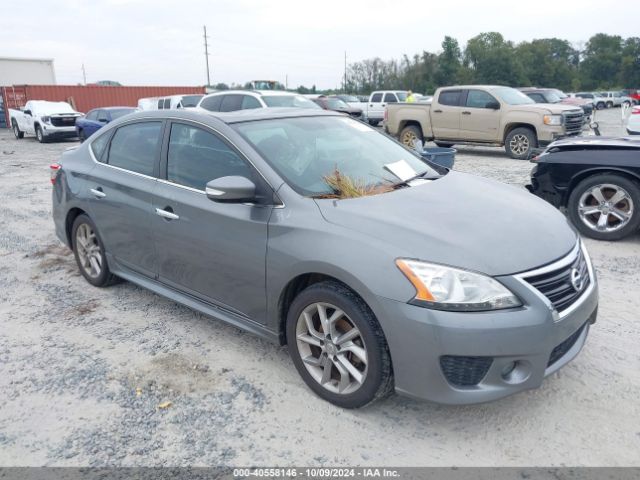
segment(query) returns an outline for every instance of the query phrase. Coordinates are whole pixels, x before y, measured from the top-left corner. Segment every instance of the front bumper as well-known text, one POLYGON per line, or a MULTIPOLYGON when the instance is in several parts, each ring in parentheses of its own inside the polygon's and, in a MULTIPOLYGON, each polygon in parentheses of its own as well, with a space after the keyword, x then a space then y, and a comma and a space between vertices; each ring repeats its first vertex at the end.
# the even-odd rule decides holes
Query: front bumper
POLYGON ((60 139, 67 138, 76 138, 77 134, 75 126, 63 127, 58 127, 44 124, 43 127, 43 135, 48 139, 52 139, 56 138, 60 139))
POLYGON ((523 280, 513 276, 498 278, 509 288, 520 297, 524 305, 515 309, 490 312, 464 313, 431 310, 378 296, 379 313, 391 353, 397 393, 421 399, 447 404, 466 404, 490 401, 522 391, 539 387, 545 377, 560 369, 577 355, 586 341, 590 325, 595 322, 598 302, 598 290, 595 275, 591 272, 592 283, 567 313, 559 319, 549 300, 523 280), (490 365, 479 382, 475 385, 463 386, 452 384, 445 372, 444 360, 452 357, 479 358, 491 358, 490 365), (515 368, 510 374, 502 375, 515 361, 515 368))

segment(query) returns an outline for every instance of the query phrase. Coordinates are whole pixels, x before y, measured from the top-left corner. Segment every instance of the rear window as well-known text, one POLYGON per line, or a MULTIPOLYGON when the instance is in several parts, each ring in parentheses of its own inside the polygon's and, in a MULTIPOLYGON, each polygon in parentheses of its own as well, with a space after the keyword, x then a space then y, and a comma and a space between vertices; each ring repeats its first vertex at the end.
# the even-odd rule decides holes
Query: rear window
POLYGON ((384 97, 384 101, 388 103, 397 103, 398 101, 394 93, 386 93, 384 97))
POLYGON ((439 95, 438 103, 442 105, 459 106, 461 101, 462 90, 445 90, 447 91, 442 91, 439 95))
POLYGON ((222 101, 220 109, 221 112, 228 112, 240 110, 242 109, 242 102, 244 95, 225 95, 222 101))
POLYGON ((223 96, 221 95, 217 95, 215 96, 207 97, 202 100, 200 104, 200 107, 209 111, 213 111, 215 112, 220 111, 220 107, 223 96))
POLYGON ((117 167, 149 176, 153 176, 158 152, 158 147, 161 131, 162 122, 139 122, 118 128, 114 135, 110 144, 108 158, 108 164, 117 167))
POLYGON ((265 95, 261 97, 268 107, 284 107, 307 108, 318 109, 320 107, 312 101, 300 95, 265 95))
POLYGON ((181 103, 182 107, 195 107, 203 96, 204 95, 187 95, 182 97, 181 103))

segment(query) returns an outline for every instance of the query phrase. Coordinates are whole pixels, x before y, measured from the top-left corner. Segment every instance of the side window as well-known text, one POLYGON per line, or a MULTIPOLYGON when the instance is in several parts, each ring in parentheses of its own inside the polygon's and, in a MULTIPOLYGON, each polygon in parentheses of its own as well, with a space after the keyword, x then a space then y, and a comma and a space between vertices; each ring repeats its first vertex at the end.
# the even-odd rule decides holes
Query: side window
POLYGON ((88 120, 92 121, 96 121, 97 119, 97 115, 98 111, 96 110, 92 110, 87 114, 85 118, 88 120))
POLYGON ((382 100, 382 93, 374 93, 370 101, 372 102, 370 103, 380 103, 382 100))
POLYGON ((446 90, 439 93, 438 103, 442 105, 455 106, 460 106, 460 103, 462 92, 461 90, 446 90))
POLYGON ((107 122, 109 121, 109 117, 108 112, 104 110, 101 110, 98 112, 97 119, 100 122, 107 122))
POLYGON ((185 186, 204 191, 207 183, 212 180, 226 176, 242 176, 248 178, 253 178, 252 168, 233 150, 216 135, 197 127, 178 123, 173 123, 171 129, 167 162, 167 180, 185 186))
POLYGON ((157 157, 159 138, 160 140, 162 122, 142 122, 128 125, 118 128, 113 137, 110 144, 107 164, 149 176, 153 176, 157 157))
POLYGON ((171 107, 171 99, 169 98, 165 98, 163 108, 166 109, 170 109, 171 107))
POLYGON ((107 146, 110 135, 108 133, 99 136, 93 140, 90 145, 90 148, 93 154, 97 161, 103 163, 103 155, 107 146))
POLYGON ((241 109, 250 109, 261 108, 261 104, 260 103, 257 99, 253 97, 248 95, 244 95, 242 101, 241 105, 241 109))
MULTIPOLYGON (((496 101, 494 97, 488 93, 484 91, 478 90, 469 90, 467 97, 466 104, 467 107, 476 108, 487 108, 487 104, 491 103, 496 101)), ((532 96, 537 94, 529 94, 530 98, 537 102, 538 100, 532 96)))
POLYGON ((244 95, 237 95, 231 94, 229 95, 225 95, 222 101, 220 111, 223 112, 228 112, 240 110, 242 109, 242 103, 244 95))
POLYGON ((394 93, 386 93, 384 97, 384 102, 389 103, 397 103, 397 99, 394 93))
POLYGON ((216 96, 208 97, 202 100, 200 107, 201 107, 209 111, 213 111, 215 112, 220 111, 220 107, 223 96, 221 94, 216 96))
POLYGON ((159 99, 157 104, 157 108, 159 109, 163 109, 164 101, 163 99, 159 99))

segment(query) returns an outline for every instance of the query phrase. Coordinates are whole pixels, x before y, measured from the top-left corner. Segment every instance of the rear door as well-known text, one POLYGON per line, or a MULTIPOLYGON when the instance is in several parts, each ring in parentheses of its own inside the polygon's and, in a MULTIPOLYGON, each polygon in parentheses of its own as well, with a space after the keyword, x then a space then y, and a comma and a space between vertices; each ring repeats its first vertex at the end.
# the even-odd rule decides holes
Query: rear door
POLYGON ((243 97, 246 95, 236 94, 229 94, 224 96, 221 104, 220 111, 223 112, 228 112, 241 110, 242 108, 243 97))
POLYGON ((384 92, 373 92, 369 101, 367 115, 369 119, 380 120, 383 118, 384 114, 383 98, 384 92))
POLYGON ((489 93, 482 90, 471 89, 466 92, 465 99, 465 108, 462 109, 460 117, 460 137, 470 141, 497 141, 499 136, 498 129, 500 122, 500 110, 487 107, 493 103, 499 103, 496 98, 489 93))
POLYGON ((464 92, 462 89, 448 89, 446 90, 441 90, 437 98, 435 98, 431 108, 431 113, 432 129, 436 139, 460 139, 460 119, 463 108, 464 92))
POLYGON ((107 146, 99 151, 93 149, 106 138, 100 135, 90 146, 97 164, 87 177, 86 187, 88 191, 90 213, 102 237, 109 260, 123 267, 152 278, 156 275, 156 256, 151 228, 152 208, 152 194, 157 183, 156 179, 159 170, 160 140, 164 121, 138 121, 123 125, 113 133, 107 146))
POLYGON ((265 270, 267 239, 267 225, 273 206, 231 203, 216 203, 205 195, 205 184, 214 179, 234 175, 247 177, 255 183, 259 191, 267 191, 269 187, 248 161, 223 137, 211 129, 185 121, 173 121, 170 126, 163 150, 161 176, 153 201, 154 216, 153 226, 158 254, 158 274, 161 282, 236 314, 265 323, 265 270))

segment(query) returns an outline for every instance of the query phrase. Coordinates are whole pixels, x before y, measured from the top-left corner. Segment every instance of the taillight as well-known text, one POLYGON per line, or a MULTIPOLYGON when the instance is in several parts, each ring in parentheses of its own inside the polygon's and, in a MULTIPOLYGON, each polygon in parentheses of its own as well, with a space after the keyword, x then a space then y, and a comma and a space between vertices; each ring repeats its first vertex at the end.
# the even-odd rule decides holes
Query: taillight
POLYGON ((640 106, 634 106, 631 111, 631 114, 640 114, 640 106))
POLYGON ((52 185, 55 185, 57 177, 58 174, 61 168, 61 165, 57 163, 54 163, 50 165, 50 180, 52 185))

